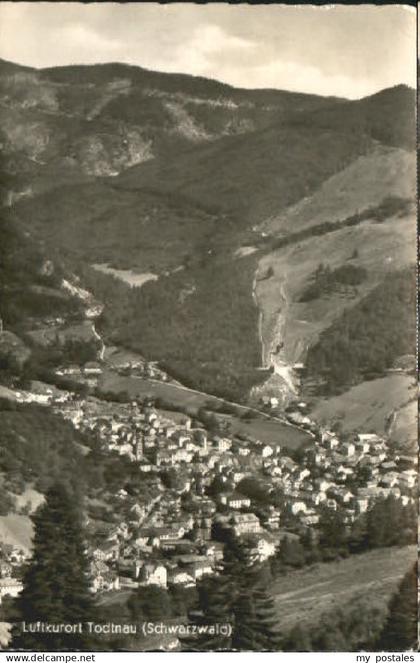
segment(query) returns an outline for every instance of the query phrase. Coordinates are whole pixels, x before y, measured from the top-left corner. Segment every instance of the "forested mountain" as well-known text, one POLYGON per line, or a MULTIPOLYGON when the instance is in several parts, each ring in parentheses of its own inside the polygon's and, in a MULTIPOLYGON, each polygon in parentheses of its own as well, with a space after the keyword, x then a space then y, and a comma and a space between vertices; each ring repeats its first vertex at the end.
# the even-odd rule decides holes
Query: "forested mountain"
MULTIPOLYGON (((221 600, 226 623, 235 623, 227 648, 299 651, 370 650, 380 639, 387 613, 386 603, 413 557, 415 485, 408 406, 413 405, 413 357, 415 342, 416 185, 414 142, 414 92, 403 85, 354 101, 274 90, 240 90, 212 80, 113 63, 36 70, 0 60, 0 140, 3 151, 0 238, 0 518, 28 521, 32 492, 41 500, 58 480, 83 507, 94 565, 91 570, 107 622, 173 619, 219 624, 221 600), (162 563, 166 580, 150 581, 149 562, 162 563), (401 387, 399 395, 386 396, 391 372, 401 387), (386 563, 382 549, 407 545, 386 563), (289 620, 291 603, 302 624, 289 620), (373 585, 378 590, 372 600, 365 592, 373 585)), ((46 554, 52 565, 68 544, 49 555, 53 510, 48 499, 36 518, 35 559, 46 554)), ((411 575, 389 605, 389 620, 395 616, 405 644, 412 641, 413 619, 401 607, 404 598, 413 599, 411 575)), ((38 605, 28 570, 23 597, 38 605)), ((72 519, 64 496, 60 508, 72 519)), ((70 561, 63 576, 73 578, 70 561)))
POLYGON ((415 122, 412 111, 415 101, 415 91, 404 84, 378 92, 359 101, 348 101, 344 103, 337 109, 331 107, 321 108, 309 113, 305 110, 296 114, 292 123, 298 126, 312 126, 322 127, 334 130, 339 129, 346 132, 365 133, 381 143, 395 147, 403 147, 407 149, 415 149, 415 122))
POLYGON ((88 485, 101 487, 101 469, 98 465, 97 457, 86 455, 90 448, 95 449, 95 439, 76 431, 70 422, 66 422, 61 417, 47 409, 36 404, 26 405, 13 403, 5 399, 0 399, 1 446, 0 467, 0 475, 7 477, 2 485, 14 493, 20 494, 27 484, 31 484, 43 494, 55 480, 70 484, 76 489, 86 491, 88 485))
POLYGON ((57 315, 68 315, 76 318, 81 315, 82 305, 79 299, 61 289, 63 278, 68 275, 60 261, 56 252, 47 252, 44 243, 21 229, 14 221, 13 217, 4 213, 0 221, 0 295, 1 305, 0 314, 5 328, 16 331, 27 328, 29 320, 51 315, 52 311, 57 315))
POLYGON ((184 75, 164 74, 118 63, 93 66, 75 66, 38 70, 0 60, 1 132, 5 170, 13 177, 16 190, 51 188, 70 180, 80 181, 85 176, 115 175, 125 168, 161 155, 176 153, 192 145, 209 142, 221 136, 249 132, 268 125, 290 110, 315 108, 338 101, 310 95, 291 93, 274 90, 250 91, 236 89, 216 81, 184 75))
MULTIPOLYGON (((1 115, 6 176, 3 193, 14 225, 44 241, 48 251, 58 251, 67 266, 79 273, 105 298, 106 309, 99 324, 105 336, 161 362, 188 385, 247 401, 251 388, 267 379, 260 367, 277 371, 271 350, 283 342, 284 346, 277 359, 288 366, 305 359, 309 347, 318 347, 331 325, 382 283, 387 272, 397 271, 415 262, 410 242, 413 227, 414 161, 411 151, 414 121, 414 91, 400 85, 355 102, 273 90, 242 90, 211 80, 178 74, 164 74, 117 63, 34 70, 3 62, 0 66, 1 115), (327 297, 307 297, 308 279, 328 244, 326 268, 339 275, 351 253, 360 254, 352 268, 365 276, 353 289, 331 288, 327 297), (152 274, 155 280, 133 289, 96 270, 100 264, 135 275, 152 274), (385 253, 381 266, 373 249, 375 245, 385 253), (399 206, 387 204, 393 196, 399 206)), ((316 349, 308 352, 312 367, 316 356, 316 349)))

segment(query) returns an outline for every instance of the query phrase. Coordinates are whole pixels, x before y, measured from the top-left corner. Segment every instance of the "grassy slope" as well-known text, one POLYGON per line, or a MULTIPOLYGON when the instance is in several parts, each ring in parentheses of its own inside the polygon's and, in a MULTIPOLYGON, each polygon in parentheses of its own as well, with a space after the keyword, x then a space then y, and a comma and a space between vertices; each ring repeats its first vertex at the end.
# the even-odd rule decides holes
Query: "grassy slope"
POLYGON ((376 145, 369 153, 356 159, 346 168, 324 181, 313 195, 304 198, 281 214, 265 221, 261 226, 266 232, 284 235, 308 227, 327 222, 335 222, 348 217, 364 209, 379 204, 386 196, 398 196, 402 198, 413 198, 415 193, 415 176, 416 160, 415 153, 399 148, 376 145))
POLYGON ((380 549, 337 562, 322 564, 289 574, 273 583, 273 594, 275 598, 276 612, 280 628, 288 631, 296 624, 308 624, 315 625, 323 613, 342 608, 361 596, 382 603, 385 612, 386 605, 401 579, 410 566, 416 559, 416 551, 414 546, 404 548, 394 548, 380 549))
POLYGON ((30 550, 33 533, 33 525, 31 519, 27 516, 14 514, 10 514, 7 516, 0 516, 0 542, 15 545, 26 550, 30 550))
POLYGON ((263 313, 263 335, 266 345, 270 345, 278 317, 284 308, 282 293, 283 287, 289 300, 283 337, 285 344, 283 353, 286 361, 293 362, 301 360, 310 344, 314 343, 322 331, 330 326, 343 310, 354 305, 384 278, 386 273, 413 263, 415 259, 415 239, 416 231, 414 218, 408 217, 399 219, 392 219, 381 224, 366 222, 356 227, 341 229, 318 238, 312 238, 264 256, 259 262, 260 273, 265 273, 270 266, 273 270, 273 277, 257 282, 257 294, 259 306, 263 313), (359 256, 351 262, 368 270, 368 277, 355 296, 334 295, 305 303, 299 303, 300 296, 318 265, 323 262, 334 268, 349 261, 355 250, 359 256))
MULTIPOLYGON (((261 312, 261 325, 265 363, 269 360, 269 351, 278 344, 279 336, 285 342, 280 357, 289 364, 304 359, 308 347, 316 342, 321 332, 331 326, 342 311, 353 306, 383 279, 388 272, 415 263, 415 223, 414 214, 403 217, 388 218, 383 224, 368 222, 296 242, 292 245, 265 255, 259 261, 259 274, 264 275, 270 267, 273 271, 272 278, 257 281, 256 295, 261 312), (336 294, 305 303, 299 303, 303 291, 321 262, 333 269, 346 264, 362 267, 367 270, 367 280, 352 295, 336 294)), ((266 231, 285 236, 289 233, 325 223, 331 224, 351 216, 367 207, 378 204, 389 195, 412 199, 415 186, 415 155, 402 149, 377 145, 369 154, 356 160, 348 167, 324 182, 312 196, 306 197, 282 213, 269 219, 262 226, 266 231)), ((376 390, 367 386, 363 394, 369 397, 359 409, 352 400, 352 394, 344 403, 354 403, 345 420, 348 427, 355 427, 374 422, 382 431, 384 418, 391 413, 392 405, 386 412, 383 406, 374 414, 378 405, 376 390)), ((279 389, 278 378, 272 377, 264 389, 270 391, 279 389)), ((400 404, 408 399, 408 393, 405 389, 397 398, 400 404)), ((410 432, 410 424, 397 433, 399 438, 410 432)), ((324 403, 324 410, 331 415, 334 407, 324 403)))

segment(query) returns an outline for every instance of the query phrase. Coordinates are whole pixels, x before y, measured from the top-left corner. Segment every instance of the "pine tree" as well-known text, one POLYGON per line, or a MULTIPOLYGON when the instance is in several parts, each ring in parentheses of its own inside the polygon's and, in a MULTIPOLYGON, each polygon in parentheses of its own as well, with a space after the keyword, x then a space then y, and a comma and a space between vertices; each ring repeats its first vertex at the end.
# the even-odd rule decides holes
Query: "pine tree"
POLYGON ((233 588, 231 578, 225 574, 205 578, 197 585, 198 601, 196 608, 189 615, 191 623, 195 626, 196 632, 183 640, 183 651, 216 651, 231 650, 231 633, 214 635, 210 627, 207 631, 207 626, 226 625, 232 625, 232 609, 230 603, 233 588))
POLYGON ((236 575, 239 568, 243 565, 245 558, 245 553, 235 537, 227 535, 224 553, 223 568, 221 575, 203 579, 197 586, 198 598, 196 609, 190 612, 189 617, 197 632, 191 637, 185 638, 183 642, 183 649, 187 651, 207 651, 230 650, 232 646, 231 634, 222 635, 215 637, 211 632, 207 632, 201 627, 219 624, 228 624, 232 627, 233 617, 233 606, 239 590, 238 580, 236 575))
POLYGON ((361 514, 354 522, 351 528, 349 535, 348 541, 348 545, 350 553, 359 553, 365 551, 368 547, 369 539, 367 525, 367 519, 366 514, 361 514))
POLYGON ((339 609, 321 616, 321 619, 316 628, 316 634, 312 636, 312 640, 315 651, 347 651, 349 648, 349 643, 346 639, 342 630, 343 620, 341 611, 339 609))
POLYGON ((264 651, 278 651, 280 647, 280 637, 276 627, 277 621, 275 613, 275 608, 274 599, 265 586, 257 586, 252 595, 255 607, 256 627, 259 650, 264 651))
POLYGON ((324 508, 321 513, 319 522, 320 538, 320 547, 325 550, 337 551, 338 552, 344 548, 346 543, 347 538, 346 529, 342 514, 339 512, 329 508, 324 508))
POLYGON ((321 551, 319 550, 318 539, 317 535, 312 528, 307 528, 304 532, 301 537, 301 544, 303 548, 304 552, 304 564, 311 564, 320 561, 321 557, 321 551))
POLYGON ((298 568, 302 567, 305 562, 305 552, 301 542, 285 536, 281 541, 277 554, 279 560, 285 567, 290 566, 298 568))
POLYGON ((398 591, 390 601, 388 617, 384 627, 382 635, 379 642, 378 649, 382 649, 388 651, 402 651, 417 650, 418 627, 417 618, 417 565, 416 563, 404 577, 400 584, 398 591))
POLYGON ((274 602, 268 590, 270 576, 267 572, 267 565, 255 563, 252 542, 232 538, 226 546, 222 573, 218 576, 203 581, 198 587, 199 598, 197 610, 189 616, 199 631, 199 626, 226 623, 231 624, 231 637, 215 637, 210 634, 202 634, 186 641, 184 648, 207 651, 221 650, 258 651, 279 651, 279 639, 276 629, 274 602))
MULTIPOLYGON (((369 547, 373 548, 401 544, 402 542, 402 536, 407 536, 405 524, 409 525, 405 518, 406 509, 402 505, 394 496, 391 495, 385 499, 379 499, 367 513, 367 524, 369 547)), ((412 524, 414 530, 413 524, 415 521, 413 519, 412 524)))
POLYGON ((268 565, 255 562, 252 539, 245 541, 237 541, 234 548, 236 559, 236 565, 232 561, 236 582, 236 593, 231 591, 232 599, 233 625, 232 642, 232 649, 246 651, 279 651, 279 637, 276 630, 276 622, 274 601, 269 591, 270 575, 268 565))
POLYGON ((337 627, 332 627, 327 630, 323 631, 320 636, 316 643, 316 647, 317 651, 334 652, 342 652, 348 650, 348 644, 344 637, 342 633, 337 627))
POLYGON ((248 592, 242 591, 238 596, 233 607, 233 612, 234 620, 232 638, 232 646, 233 650, 246 651, 259 651, 258 641, 256 612, 254 598, 248 590, 248 592))
POLYGON ((82 623, 82 633, 24 633, 21 624, 16 624, 13 630, 12 647, 16 649, 26 649, 38 651, 55 651, 85 649, 93 646, 93 641, 87 632, 85 622, 94 620, 94 610, 89 585, 89 563, 82 534, 81 516, 68 490, 59 485, 54 485, 47 493, 45 502, 33 518, 35 527, 33 556, 23 578, 23 589, 17 601, 17 607, 21 622, 30 623, 40 622, 53 625, 82 623))

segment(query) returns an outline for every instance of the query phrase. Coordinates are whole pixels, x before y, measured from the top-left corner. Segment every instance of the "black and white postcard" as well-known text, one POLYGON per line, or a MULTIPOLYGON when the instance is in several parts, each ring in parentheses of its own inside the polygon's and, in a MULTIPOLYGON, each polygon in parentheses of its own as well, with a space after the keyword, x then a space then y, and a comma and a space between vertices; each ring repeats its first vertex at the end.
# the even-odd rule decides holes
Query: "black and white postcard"
POLYGON ((0 2, 0 650, 22 652, 404 652, 417 650, 416 119, 416 9, 408 5, 368 5, 21 2, 0 2))

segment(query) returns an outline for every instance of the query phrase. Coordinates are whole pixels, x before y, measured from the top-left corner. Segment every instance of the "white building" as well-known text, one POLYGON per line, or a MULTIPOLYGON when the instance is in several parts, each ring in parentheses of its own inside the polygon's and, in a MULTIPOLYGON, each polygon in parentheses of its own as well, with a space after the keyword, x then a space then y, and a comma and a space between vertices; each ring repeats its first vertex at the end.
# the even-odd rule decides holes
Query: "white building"
POLYGON ((22 582, 15 578, 11 577, 0 578, 0 605, 1 605, 3 597, 9 596, 10 597, 15 598, 19 595, 23 588, 22 582))
POLYGON ((305 502, 301 501, 296 501, 291 504, 291 513, 295 515, 299 513, 305 513, 307 510, 307 506, 305 502))
POLYGON ((139 576, 140 584, 149 585, 156 585, 163 588, 167 588, 167 572, 166 567, 160 564, 155 564, 149 563, 144 565, 143 565, 139 571, 139 576))

